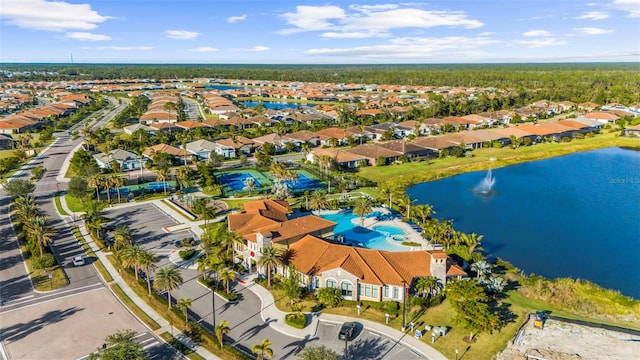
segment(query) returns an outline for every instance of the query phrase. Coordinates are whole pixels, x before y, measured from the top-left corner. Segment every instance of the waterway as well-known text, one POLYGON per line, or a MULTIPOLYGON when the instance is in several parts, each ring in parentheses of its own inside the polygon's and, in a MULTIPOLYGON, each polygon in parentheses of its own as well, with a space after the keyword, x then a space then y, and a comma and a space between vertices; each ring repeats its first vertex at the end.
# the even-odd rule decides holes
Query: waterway
POLYGON ((492 170, 494 182, 492 191, 487 194, 476 190, 482 184, 488 172, 474 172, 416 185, 408 190, 408 194, 419 202, 433 205, 438 218, 453 219, 455 228, 460 231, 484 234, 482 244, 487 254, 507 260, 527 273, 539 274, 549 278, 566 277, 586 279, 605 287, 618 290, 627 295, 640 300, 640 152, 618 148, 607 148, 504 167, 492 170))
MULTIPOLYGON (((289 109, 295 109, 301 106, 313 107, 313 104, 306 104, 290 102, 280 102, 262 101, 266 108, 274 110, 289 109)), ((260 103, 259 101, 243 101, 242 104, 248 107, 254 107, 260 103)))

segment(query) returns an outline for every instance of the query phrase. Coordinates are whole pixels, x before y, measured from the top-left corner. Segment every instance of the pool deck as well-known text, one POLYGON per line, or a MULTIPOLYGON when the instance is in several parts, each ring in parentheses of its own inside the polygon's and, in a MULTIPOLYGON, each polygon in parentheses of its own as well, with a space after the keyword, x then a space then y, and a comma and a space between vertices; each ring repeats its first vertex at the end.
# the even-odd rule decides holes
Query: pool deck
MULTIPOLYGON (((405 233, 404 235, 405 241, 414 242, 421 244, 420 247, 414 246, 404 246, 408 251, 423 250, 441 250, 441 247, 434 247, 413 227, 398 217, 393 215, 389 209, 385 207, 374 207, 371 212, 377 212, 383 215, 385 219, 380 219, 380 217, 366 217, 363 225, 359 218, 352 219, 352 223, 355 225, 362 226, 371 230, 378 226, 392 226, 400 228, 405 233)), ((342 210, 330 210, 314 212, 314 214, 319 215, 323 214, 327 215, 340 213, 345 211, 344 209, 342 210)), ((387 240, 399 246, 403 246, 396 241, 388 238, 387 240)))

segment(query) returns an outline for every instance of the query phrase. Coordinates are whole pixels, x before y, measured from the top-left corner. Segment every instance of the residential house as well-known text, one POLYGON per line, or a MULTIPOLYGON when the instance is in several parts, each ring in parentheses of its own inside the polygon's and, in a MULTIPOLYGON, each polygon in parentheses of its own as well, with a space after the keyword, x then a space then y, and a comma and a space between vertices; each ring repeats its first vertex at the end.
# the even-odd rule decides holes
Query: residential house
POLYGON ((320 145, 320 139, 319 135, 313 132, 306 130, 302 130, 284 135, 288 139, 290 139, 296 142, 301 144, 308 143, 310 146, 315 147, 320 145))
POLYGON ((154 128, 143 124, 133 124, 122 128, 125 133, 130 135, 134 133, 139 130, 143 130, 144 131, 148 133, 146 134, 153 134, 153 133, 158 130, 154 128))
POLYGON ((466 277, 467 273, 442 251, 417 251, 393 252, 354 247, 331 243, 311 235, 307 235, 289 247, 291 255, 290 262, 302 276, 302 284, 311 290, 328 287, 340 289, 342 297, 347 300, 358 301, 364 300, 377 302, 386 301, 402 302, 406 294, 410 293, 419 278, 434 276, 443 287, 448 279, 466 277))
POLYGON ((256 143, 251 139, 241 136, 234 136, 236 137, 216 140, 215 143, 221 144, 221 145, 234 148, 237 154, 241 154, 250 155, 254 153, 257 147, 256 143))
POLYGON ((328 159, 341 169, 350 169, 357 168, 368 163, 368 158, 351 152, 347 149, 329 148, 315 148, 305 157, 312 163, 321 164, 321 166, 330 167, 328 163, 323 163, 323 159, 328 159))
POLYGON ((609 123, 613 123, 619 119, 619 117, 613 113, 609 112, 601 111, 593 111, 595 112, 590 112, 583 115, 584 118, 591 119, 598 121, 604 124, 609 123))
POLYGON ((411 141, 414 144, 425 148, 431 151, 428 157, 435 157, 439 156, 442 151, 449 150, 460 145, 458 143, 454 142, 449 138, 441 136, 433 136, 431 137, 425 137, 417 138, 411 141))
POLYGON ((631 126, 624 129, 624 134, 625 136, 636 137, 640 137, 640 125, 634 125, 636 126, 631 126))
POLYGON ((382 142, 378 143, 378 145, 388 149, 399 153, 405 156, 410 159, 429 157, 433 155, 431 150, 408 141, 404 140, 394 140, 382 142))
POLYGON ((383 158, 386 165, 395 162, 399 157, 403 155, 402 153, 398 151, 392 150, 379 144, 363 144, 350 149, 348 151, 353 154, 358 155, 366 159, 369 165, 376 165, 378 158, 383 158))
POLYGON ((155 130, 153 131, 162 131, 168 133, 171 135, 180 132, 184 131, 184 128, 178 126, 174 123, 162 122, 158 123, 150 123, 149 126, 151 128, 155 130))
POLYGON ((0 150, 5 150, 12 149, 14 146, 14 140, 12 136, 10 134, 0 133, 0 150))
POLYGON ((142 168, 141 167, 141 163, 142 159, 135 153, 128 151, 120 149, 115 149, 110 151, 106 154, 101 152, 93 155, 98 164, 102 168, 116 170, 128 171, 142 168), (118 164, 119 169, 112 169, 112 161, 118 164))
POLYGON ((185 150, 166 144, 159 144, 146 148, 143 152, 143 156, 149 159, 153 160, 156 154, 161 153, 167 154, 173 163, 178 163, 182 162, 186 164, 191 158, 190 154, 185 150))
POLYGON ((211 158, 211 153, 216 154, 221 156, 225 158, 235 158, 236 156, 235 149, 232 147, 202 139, 187 143, 185 147, 186 151, 196 156, 197 158, 206 160, 211 158))
POLYGON ((315 134, 319 135, 320 145, 333 146, 333 142, 335 142, 337 146, 342 146, 347 145, 349 137, 352 137, 356 134, 351 131, 336 127, 332 127, 321 130, 315 132, 315 134))
POLYGON ((205 123, 198 121, 191 120, 187 120, 185 121, 177 122, 175 125, 186 130, 193 130, 197 128, 208 128, 209 126, 205 123))
POLYGON ((159 110, 155 111, 149 111, 140 116, 139 122, 148 125, 154 123, 169 123, 173 124, 177 122, 177 113, 171 113, 166 111, 159 110))
POLYGON ((560 138, 559 134, 558 134, 557 130, 548 128, 549 127, 540 126, 540 124, 522 124, 518 125, 518 129, 523 130, 531 134, 535 135, 534 142, 541 142, 545 138, 550 138, 555 140, 559 140, 560 138))
POLYGON ((246 245, 235 248, 242 256, 242 260, 246 267, 250 269, 259 261, 262 250, 266 247, 272 247, 285 250, 307 235, 332 238, 334 234, 334 228, 337 223, 312 215, 290 218, 288 217, 292 212, 290 205, 285 201, 263 199, 249 202, 243 205, 244 209, 243 213, 233 213, 228 215, 228 229, 238 234, 246 241, 246 245))

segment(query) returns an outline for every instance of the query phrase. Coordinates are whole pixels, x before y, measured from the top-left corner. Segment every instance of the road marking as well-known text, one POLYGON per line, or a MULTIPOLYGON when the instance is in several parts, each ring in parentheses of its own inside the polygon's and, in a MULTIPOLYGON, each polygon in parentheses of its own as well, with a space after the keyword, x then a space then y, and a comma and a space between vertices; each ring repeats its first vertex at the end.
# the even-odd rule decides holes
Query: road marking
MULTIPOLYGON (((57 298, 37 302, 5 311, 0 312, 1 314, 9 313, 31 307, 43 304, 50 302, 67 298, 99 290, 106 289, 102 286, 97 288, 96 288, 64 296, 60 297, 55 297, 57 298)), ((32 300, 39 300, 45 297, 39 297, 32 300)), ((12 304, 8 306, 14 306, 20 304, 12 304)), ((21 302, 23 303, 30 302, 31 300, 21 302)), ((55 295, 59 295, 57 294, 52 294, 46 297, 55 295)))
POLYGON ((10 360, 9 355, 8 355, 4 346, 2 342, 2 338, 0 338, 0 354, 1 354, 3 359, 6 360, 10 360))
POLYGON ((4 303, 0 304, 2 306, 6 306, 6 304, 9 304, 14 303, 18 301, 26 300, 27 299, 32 298, 35 296, 33 295, 28 295, 30 296, 18 297, 20 298, 10 299, 8 300, 4 303))

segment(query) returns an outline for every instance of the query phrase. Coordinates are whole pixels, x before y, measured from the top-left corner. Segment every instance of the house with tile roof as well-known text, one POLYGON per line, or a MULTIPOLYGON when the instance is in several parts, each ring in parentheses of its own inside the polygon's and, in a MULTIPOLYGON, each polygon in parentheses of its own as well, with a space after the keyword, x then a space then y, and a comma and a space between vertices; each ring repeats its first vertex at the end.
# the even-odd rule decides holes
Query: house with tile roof
POLYGON ((433 276, 444 286, 447 279, 466 277, 466 273, 443 251, 409 251, 393 252, 355 247, 329 242, 311 235, 307 235, 289 247, 290 256, 289 261, 302 276, 302 283, 311 290, 327 287, 339 288, 344 299, 356 301, 403 301, 405 294, 409 293, 419 278, 433 276))
POLYGON ((235 158, 236 154, 235 149, 232 147, 202 139, 187 143, 185 147, 186 151, 196 156, 200 159, 210 159, 212 153, 219 155, 225 158, 235 158))
POLYGON ((292 211, 288 202, 284 201, 264 199, 244 203, 244 212, 228 214, 228 229, 239 235, 246 241, 246 245, 236 248, 237 252, 242 256, 244 265, 250 269, 259 259, 263 249, 270 246, 281 249, 287 249, 305 236, 310 234, 318 237, 332 239, 334 234, 335 222, 324 219, 314 215, 309 215, 290 218, 292 211))
POLYGON ((143 152, 143 156, 147 158, 152 160, 159 153, 166 153, 172 161, 174 163, 179 163, 181 162, 185 164, 191 160, 191 155, 187 151, 167 144, 162 143, 153 146, 147 147, 143 152))
POLYGON ((93 157, 101 168, 112 169, 112 163, 114 162, 118 164, 120 170, 127 171, 138 169, 140 169, 142 160, 137 154, 132 152, 120 149, 115 149, 105 153, 98 153, 93 155, 93 157))

